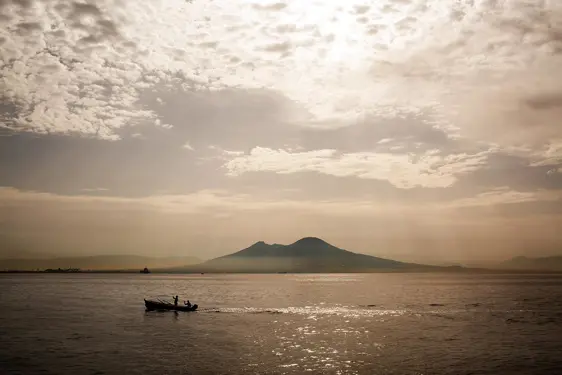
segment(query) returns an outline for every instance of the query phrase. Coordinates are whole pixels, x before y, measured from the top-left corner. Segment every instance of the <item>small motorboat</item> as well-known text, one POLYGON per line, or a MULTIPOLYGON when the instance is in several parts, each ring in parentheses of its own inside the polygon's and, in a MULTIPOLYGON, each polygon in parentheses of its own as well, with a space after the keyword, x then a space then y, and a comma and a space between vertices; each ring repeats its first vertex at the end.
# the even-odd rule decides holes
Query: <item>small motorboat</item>
POLYGON ((145 305, 147 311, 159 310, 180 311, 184 311, 188 312, 197 310, 198 306, 196 303, 190 306, 184 305, 175 305, 169 302, 157 301, 148 300, 144 299, 145 305))

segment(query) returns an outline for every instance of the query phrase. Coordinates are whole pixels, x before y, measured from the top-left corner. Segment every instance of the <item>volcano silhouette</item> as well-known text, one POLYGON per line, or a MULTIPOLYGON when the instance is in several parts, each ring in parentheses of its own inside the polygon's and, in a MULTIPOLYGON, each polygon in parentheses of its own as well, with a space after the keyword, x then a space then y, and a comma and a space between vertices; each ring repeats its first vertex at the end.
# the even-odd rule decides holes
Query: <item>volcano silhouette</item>
POLYGON ((197 268, 208 272, 218 271, 223 272, 309 272, 313 273, 320 272, 362 272, 422 268, 433 268, 428 266, 397 261, 353 252, 336 247, 319 238, 313 237, 305 237, 289 245, 270 244, 260 241, 240 251, 210 260, 197 266, 197 268))

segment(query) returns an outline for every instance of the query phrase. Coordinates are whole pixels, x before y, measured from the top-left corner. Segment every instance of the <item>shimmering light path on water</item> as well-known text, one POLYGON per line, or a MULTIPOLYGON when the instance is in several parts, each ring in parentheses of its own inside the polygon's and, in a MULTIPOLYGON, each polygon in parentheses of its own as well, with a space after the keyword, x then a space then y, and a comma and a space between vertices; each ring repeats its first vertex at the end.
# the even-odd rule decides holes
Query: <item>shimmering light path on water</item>
POLYGON ((562 336, 562 276, 403 274, 313 275, 149 275, 30 274, 0 276, 1 305, 0 314, 0 374, 316 374, 543 374, 562 369, 559 341, 562 336), (201 310, 195 313, 144 312, 143 298, 157 297, 170 299, 175 293, 198 304, 201 310))

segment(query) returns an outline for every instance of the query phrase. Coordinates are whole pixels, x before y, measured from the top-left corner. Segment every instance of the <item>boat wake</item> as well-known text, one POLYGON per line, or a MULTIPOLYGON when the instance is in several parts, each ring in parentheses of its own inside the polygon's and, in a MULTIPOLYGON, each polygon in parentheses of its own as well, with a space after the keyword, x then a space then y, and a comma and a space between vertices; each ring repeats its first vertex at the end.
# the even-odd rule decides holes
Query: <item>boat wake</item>
POLYGON ((444 304, 433 303, 416 306, 408 306, 396 308, 390 308, 374 304, 354 305, 342 305, 328 306, 323 304, 312 306, 264 308, 252 307, 217 307, 201 308, 197 311, 201 313, 247 314, 282 314, 305 315, 310 317, 333 316, 337 316, 355 318, 412 316, 417 317, 431 317, 451 320, 462 319, 462 316, 469 316, 487 311, 486 309, 479 308, 480 304, 473 304, 465 306, 449 307, 444 304))

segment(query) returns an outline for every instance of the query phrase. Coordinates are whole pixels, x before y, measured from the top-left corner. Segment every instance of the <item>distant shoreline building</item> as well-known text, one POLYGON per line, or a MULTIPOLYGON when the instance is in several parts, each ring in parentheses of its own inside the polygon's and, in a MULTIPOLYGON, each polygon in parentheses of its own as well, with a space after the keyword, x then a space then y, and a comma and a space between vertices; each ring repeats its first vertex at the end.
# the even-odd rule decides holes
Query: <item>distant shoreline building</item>
POLYGON ((69 268, 65 269, 57 268, 59 269, 54 269, 48 268, 50 269, 47 269, 43 272, 54 273, 70 273, 68 272, 76 273, 82 271, 78 268, 69 268))

